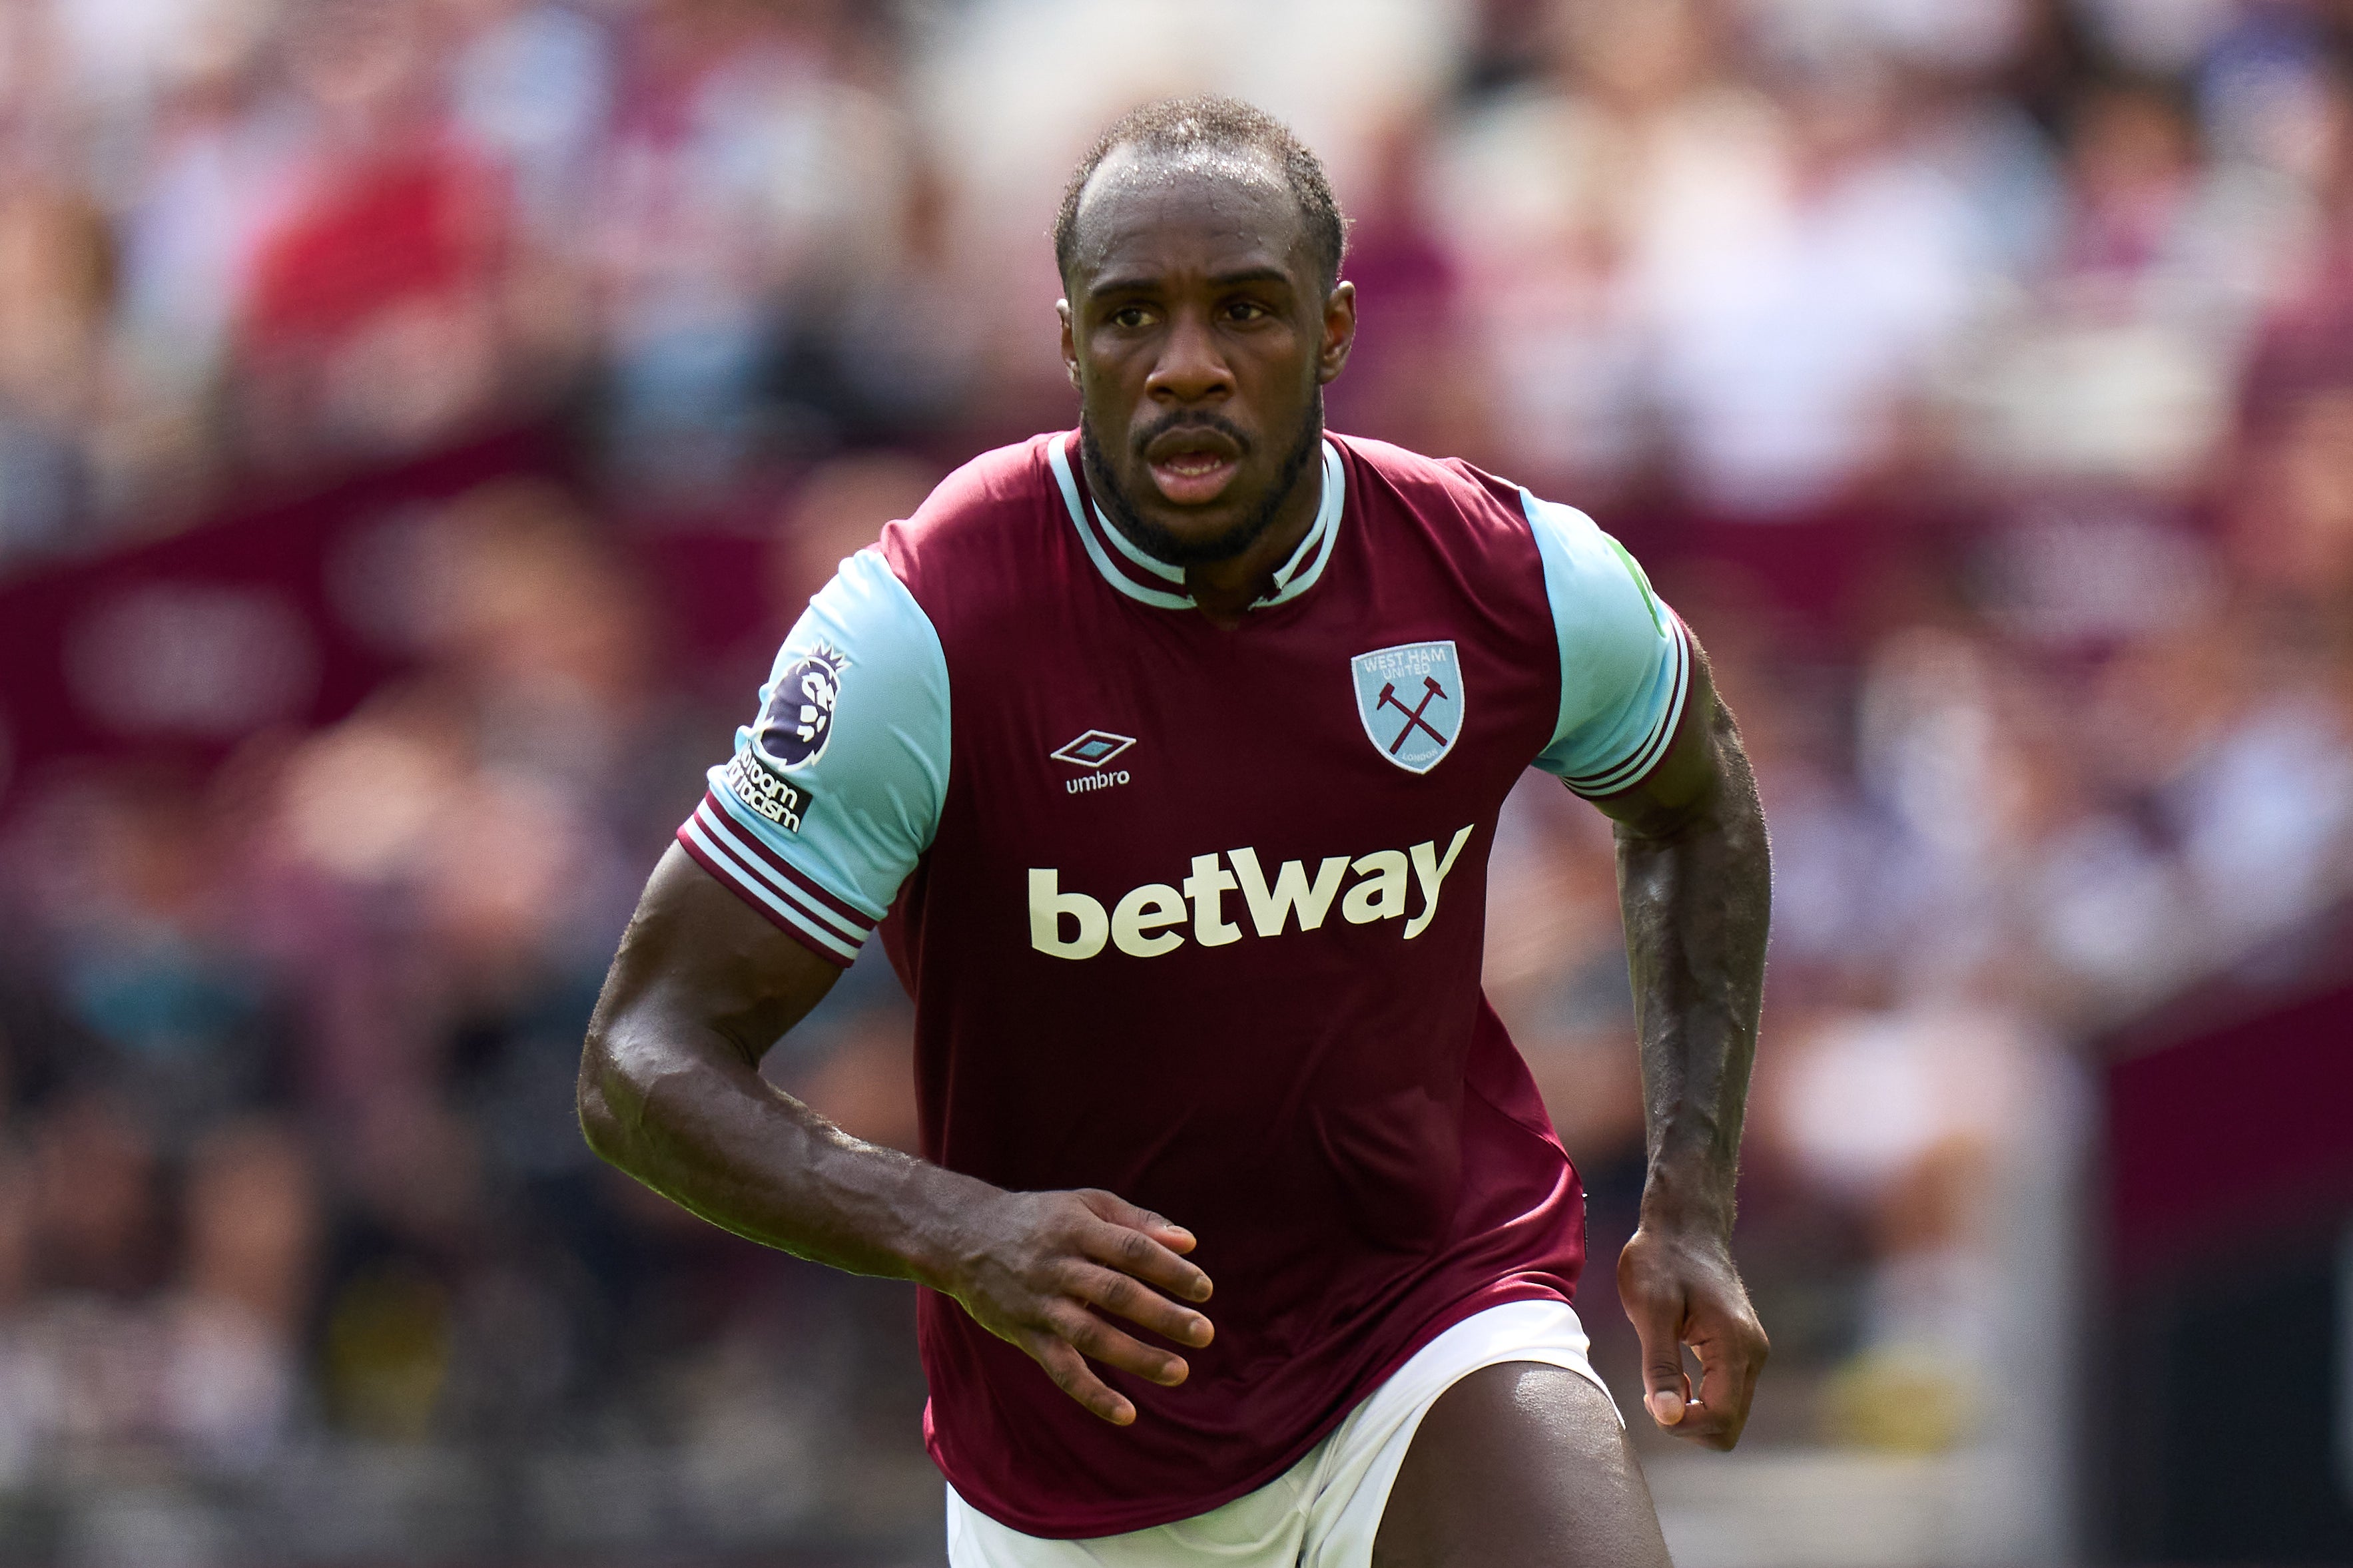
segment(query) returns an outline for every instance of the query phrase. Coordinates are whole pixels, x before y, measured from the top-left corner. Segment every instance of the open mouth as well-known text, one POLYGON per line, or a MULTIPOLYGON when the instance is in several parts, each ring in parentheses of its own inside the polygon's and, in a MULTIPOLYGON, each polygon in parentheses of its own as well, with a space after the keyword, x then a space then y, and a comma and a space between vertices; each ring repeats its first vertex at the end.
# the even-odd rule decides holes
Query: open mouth
POLYGON ((1238 472, 1240 454, 1236 442, 1219 431, 1186 430, 1168 433, 1149 444, 1145 454, 1156 488, 1166 500, 1176 505, 1199 505, 1216 500, 1238 472))

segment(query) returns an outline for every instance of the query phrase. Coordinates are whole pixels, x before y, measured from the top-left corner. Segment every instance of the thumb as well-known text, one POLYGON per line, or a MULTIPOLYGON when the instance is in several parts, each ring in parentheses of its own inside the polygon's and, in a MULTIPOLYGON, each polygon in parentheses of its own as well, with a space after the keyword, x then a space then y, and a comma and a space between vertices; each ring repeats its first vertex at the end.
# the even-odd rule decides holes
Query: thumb
POLYGON ((1681 1422, 1691 1391, 1683 1363, 1679 1314, 1651 1304, 1636 1310, 1630 1306, 1629 1315, 1641 1344, 1646 1407, 1660 1426, 1672 1426, 1681 1422))

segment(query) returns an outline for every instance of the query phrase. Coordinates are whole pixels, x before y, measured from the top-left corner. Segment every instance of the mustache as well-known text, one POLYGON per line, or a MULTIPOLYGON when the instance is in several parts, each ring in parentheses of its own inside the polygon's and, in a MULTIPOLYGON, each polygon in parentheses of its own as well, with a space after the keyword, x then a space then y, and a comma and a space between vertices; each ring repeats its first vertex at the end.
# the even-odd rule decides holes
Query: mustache
POLYGON ((1231 441, 1240 454, 1248 455, 1254 444, 1240 426, 1215 412, 1204 410, 1176 410, 1147 426, 1138 427, 1131 434, 1131 448, 1137 457, 1142 458, 1152 443, 1165 435, 1178 431, 1203 430, 1213 431, 1231 441))

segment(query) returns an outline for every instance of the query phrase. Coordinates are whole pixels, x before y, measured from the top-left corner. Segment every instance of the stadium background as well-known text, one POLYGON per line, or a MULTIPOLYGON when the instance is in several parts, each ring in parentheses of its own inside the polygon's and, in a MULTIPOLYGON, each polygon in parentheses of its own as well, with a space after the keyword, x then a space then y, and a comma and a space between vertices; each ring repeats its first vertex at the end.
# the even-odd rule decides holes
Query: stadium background
MULTIPOLYGON (((702 1227, 595 1164, 573 1128, 570 1082, 585 1015, 636 888, 744 713, 777 637, 831 565, 975 449, 1068 422, 1045 231, 1065 168, 1104 119, 1147 95, 1216 87, 1285 114, 1325 156, 1350 213, 1364 329, 1333 423, 1477 461, 1589 510, 1632 545, 1709 646, 1747 733, 1777 835, 1775 958, 1748 1139, 1741 1252, 1777 1352, 1737 1457, 1644 1447, 1682 1563, 1772 1565, 2353 1561, 2353 6, 2289 0, 16 0, 0 12, 0 1563, 938 1563, 906 1289, 835 1277, 702 1227)), ((1590 1184, 1597 1269, 1583 1304, 1620 1394, 1636 1385, 1608 1269, 1640 1184, 1639 1112, 1606 832, 1558 788, 1527 787, 1506 814, 1493 893, 1488 978, 1590 1184)), ((776 1077, 868 1137, 910 1139, 906 1005, 871 962, 771 1061, 776 1077)))

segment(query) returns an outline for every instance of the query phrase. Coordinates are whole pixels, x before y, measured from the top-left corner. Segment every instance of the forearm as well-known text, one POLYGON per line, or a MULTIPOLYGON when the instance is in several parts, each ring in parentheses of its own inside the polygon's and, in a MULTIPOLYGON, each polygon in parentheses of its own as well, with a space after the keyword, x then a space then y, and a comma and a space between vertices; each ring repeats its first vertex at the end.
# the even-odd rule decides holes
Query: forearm
POLYGON ((929 1217, 941 1206, 934 1186, 964 1180, 894 1151, 864 1143, 771 1085, 723 1042, 627 1022, 592 1035, 581 1088, 581 1118, 590 1143, 607 1161, 706 1220, 755 1241, 851 1271, 891 1278, 923 1279, 934 1273, 940 1248, 929 1217))
POLYGON ((691 1212, 750 1239, 852 1272, 936 1283, 945 1276, 955 1247, 950 1220, 958 1206, 987 1189, 984 1184, 895 1151, 863 1142, 765 1080, 734 1045, 714 1032, 673 1021, 628 1016, 607 1019, 601 1012, 584 1060, 579 1102, 584 1131, 598 1154, 691 1212))
POLYGON ((800 1023, 839 979, 839 970, 766 924, 673 847, 657 868, 612 965, 588 1031, 577 1089, 582 1131, 599 1155, 701 1216, 754 1240, 852 1271, 937 1283, 955 1258, 954 1218, 995 1188, 854 1138, 762 1079, 756 1066, 769 1046, 800 1023))
POLYGON ((1618 834, 1620 899, 1629 952, 1644 1093, 1649 1172, 1643 1201, 1643 1223, 1698 1228, 1728 1237, 1733 1217, 1738 1148, 1757 1031, 1770 897, 1769 857, 1764 821, 1751 774, 1728 713, 1711 701, 1711 745, 1717 763, 1710 790, 1677 824, 1647 831, 1621 823, 1618 834))
POLYGON ((585 1046, 576 1097, 583 1132, 597 1153, 698 1215, 754 1240, 852 1272, 915 1280, 954 1297, 979 1325, 1030 1355, 1065 1393, 1114 1425, 1134 1420, 1134 1404, 1087 1369, 1090 1359, 1170 1387, 1187 1375, 1183 1357, 1138 1341, 1110 1321, 1120 1318, 1181 1345, 1208 1345, 1214 1331, 1193 1306, 1211 1296, 1208 1277, 1181 1256, 1196 1245, 1189 1232, 1106 1191, 1010 1192, 853 1138, 758 1075, 765 1050, 805 1018, 838 979, 840 971, 776 929, 673 847, 654 871, 607 979, 585 1046))

